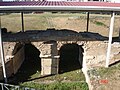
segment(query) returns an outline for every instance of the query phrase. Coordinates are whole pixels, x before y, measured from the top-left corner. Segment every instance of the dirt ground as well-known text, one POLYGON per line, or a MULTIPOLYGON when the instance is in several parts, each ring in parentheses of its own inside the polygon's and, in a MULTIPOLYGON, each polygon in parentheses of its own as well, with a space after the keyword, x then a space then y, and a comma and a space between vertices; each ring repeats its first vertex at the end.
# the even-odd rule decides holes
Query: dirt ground
MULTIPOLYGON (((46 30, 47 28, 64 29, 73 30, 77 32, 82 32, 86 31, 86 22, 87 24, 86 16, 87 18, 86 14, 77 13, 77 14, 66 13, 58 14, 60 13, 55 14, 47 13, 43 13, 41 14, 24 14, 24 22, 25 30, 46 30)), ((110 15, 91 14, 90 15, 89 28, 89 32, 99 33, 100 34, 104 36, 108 36, 110 20, 110 15)), ((2 27, 4 27, 8 29, 8 31, 17 32, 21 30, 21 21, 20 14, 7 14, 9 15, 5 15, 1 16, 1 23, 2 27)), ((115 20, 114 27, 114 31, 113 36, 118 36, 120 23, 120 16, 118 15, 116 15, 115 20)))

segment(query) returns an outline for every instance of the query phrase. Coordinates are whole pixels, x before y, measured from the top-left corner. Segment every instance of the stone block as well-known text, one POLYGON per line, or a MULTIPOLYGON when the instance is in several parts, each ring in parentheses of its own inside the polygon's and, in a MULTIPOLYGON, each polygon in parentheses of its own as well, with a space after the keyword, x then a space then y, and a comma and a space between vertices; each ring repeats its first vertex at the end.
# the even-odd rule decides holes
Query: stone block
POLYGON ((44 55, 51 55, 51 49, 52 51, 51 46, 51 44, 44 44, 44 46, 45 47, 41 48, 41 54, 44 55))
POLYGON ((45 75, 58 74, 58 70, 59 60, 58 58, 48 57, 44 58, 41 58, 41 67, 42 65, 41 75, 45 75))
POLYGON ((41 75, 51 75, 51 66, 44 66, 43 68, 42 66, 41 75))
POLYGON ((57 74, 58 74, 58 67, 52 66, 51 69, 51 74, 54 74, 52 75, 57 74))
POLYGON ((41 65, 42 67, 47 66, 51 66, 52 62, 52 59, 50 58, 44 58, 46 59, 41 59, 41 65))
POLYGON ((59 58, 53 58, 52 62, 52 66, 54 66, 58 67, 59 63, 59 58))

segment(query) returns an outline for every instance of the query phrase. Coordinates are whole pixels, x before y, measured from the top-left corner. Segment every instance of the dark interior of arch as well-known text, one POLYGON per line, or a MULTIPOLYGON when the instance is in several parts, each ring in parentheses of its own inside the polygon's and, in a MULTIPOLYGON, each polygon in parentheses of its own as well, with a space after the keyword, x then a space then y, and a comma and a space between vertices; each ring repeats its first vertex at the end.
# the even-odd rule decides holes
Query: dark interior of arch
POLYGON ((82 47, 77 44, 73 44, 75 43, 71 44, 66 44, 62 46, 59 52, 60 54, 59 70, 59 73, 62 73, 71 71, 79 69, 83 68, 82 67, 83 55, 83 51, 82 47), (81 63, 79 62, 79 58, 80 56, 81 63))
POLYGON ((41 69, 41 60, 39 56, 40 56, 40 52, 35 46, 30 43, 29 44, 25 44, 25 62, 29 64, 29 65, 34 71, 35 72, 37 71, 35 70, 40 71, 41 69))
MULTIPOLYGON (((41 71, 41 60, 39 56, 40 55, 40 51, 33 45, 30 43, 26 44, 24 46, 25 50, 24 48, 25 52, 25 59, 23 63, 20 68, 16 74, 15 76, 14 74, 14 81, 16 82, 12 82, 16 84, 22 82, 29 80, 31 77, 31 75, 35 74, 37 71, 41 71)), ((20 48, 20 46, 18 43, 19 46, 15 46, 19 48, 20 48)), ((17 48, 16 49, 17 51, 17 48)))

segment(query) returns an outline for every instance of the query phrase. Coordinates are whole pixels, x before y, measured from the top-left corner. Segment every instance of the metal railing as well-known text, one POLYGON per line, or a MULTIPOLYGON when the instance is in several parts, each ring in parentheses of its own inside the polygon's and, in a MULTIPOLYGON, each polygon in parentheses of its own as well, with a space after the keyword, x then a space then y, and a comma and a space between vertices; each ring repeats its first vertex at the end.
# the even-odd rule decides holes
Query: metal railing
POLYGON ((32 88, 21 86, 8 84, 0 83, 0 90, 39 90, 37 89, 32 88))

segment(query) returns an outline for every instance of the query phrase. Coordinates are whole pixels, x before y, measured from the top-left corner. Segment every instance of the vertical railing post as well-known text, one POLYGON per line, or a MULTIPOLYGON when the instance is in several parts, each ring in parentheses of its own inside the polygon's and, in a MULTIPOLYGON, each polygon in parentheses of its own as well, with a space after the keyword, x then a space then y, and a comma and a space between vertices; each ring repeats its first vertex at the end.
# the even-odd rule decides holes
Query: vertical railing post
POLYGON ((2 83, 1 86, 2 90, 4 90, 4 85, 2 83))
POLYGON ((7 83, 7 79, 6 72, 5 64, 4 51, 3 46, 2 37, 1 24, 1 15, 0 17, 0 51, 2 64, 3 71, 3 75, 4 77, 5 83, 7 83))
POLYGON ((108 47, 107 52, 106 63, 105 67, 109 67, 110 55, 111 49, 112 37, 113 32, 114 22, 115 12, 112 12, 110 25, 109 38, 108 47))
POLYGON ((119 40, 120 38, 120 27, 119 29, 119 40))
POLYGON ((86 32, 88 32, 89 28, 89 12, 87 12, 87 23, 86 32))
POLYGON ((21 12, 21 16, 22 26, 22 32, 24 32, 24 19, 23 12, 21 12))

